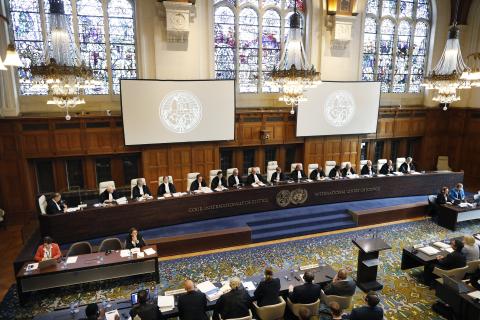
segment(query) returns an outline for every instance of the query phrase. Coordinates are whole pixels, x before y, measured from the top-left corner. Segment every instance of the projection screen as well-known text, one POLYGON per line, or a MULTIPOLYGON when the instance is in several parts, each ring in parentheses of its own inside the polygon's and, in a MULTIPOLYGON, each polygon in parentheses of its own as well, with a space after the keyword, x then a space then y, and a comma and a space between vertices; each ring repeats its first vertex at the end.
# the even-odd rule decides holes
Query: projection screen
POLYGON ((182 81, 158 80, 121 80, 121 103, 123 119, 125 145, 136 145, 189 142, 230 140, 234 140, 235 102, 235 87, 234 80, 186 80, 182 81))
POLYGON ((380 94, 380 82, 323 82, 315 88, 309 89, 305 94, 307 101, 299 103, 297 118, 297 136, 314 136, 376 133, 380 94))

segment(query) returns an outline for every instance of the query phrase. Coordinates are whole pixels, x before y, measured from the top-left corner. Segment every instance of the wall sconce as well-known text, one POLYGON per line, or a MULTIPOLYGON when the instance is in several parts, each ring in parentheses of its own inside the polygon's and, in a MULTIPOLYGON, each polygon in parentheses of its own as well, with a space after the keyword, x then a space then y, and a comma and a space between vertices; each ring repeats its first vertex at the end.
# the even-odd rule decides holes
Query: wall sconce
MULTIPOLYGON (((0 59, 0 70, 8 70, 4 67, 6 66, 10 66, 21 67, 22 63, 13 43, 10 43, 7 48, 6 57, 2 64, 1 56, 0 59)), ((4 20, 7 24, 8 26, 9 22, 9 21, 7 17, 3 15, 0 15, 0 20, 4 20)))
POLYGON ((358 15, 358 1, 356 0, 326 0, 326 4, 327 12, 328 15, 339 15, 354 16, 358 15))
POLYGON ((337 11, 337 0, 326 0, 327 2, 327 14, 330 15, 335 15, 337 11))

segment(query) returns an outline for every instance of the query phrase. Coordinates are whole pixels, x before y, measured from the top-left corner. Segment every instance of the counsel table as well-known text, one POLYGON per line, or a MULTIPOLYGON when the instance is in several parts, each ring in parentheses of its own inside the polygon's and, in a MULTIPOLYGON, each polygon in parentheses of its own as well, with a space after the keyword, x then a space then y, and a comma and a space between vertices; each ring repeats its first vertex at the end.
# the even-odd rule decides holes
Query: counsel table
POLYGON ((456 227, 457 222, 467 221, 471 220, 480 219, 480 206, 470 207, 461 207, 457 205, 447 205, 440 205, 438 209, 438 224, 443 227, 447 228, 454 231, 456 227))
POLYGON ((66 243, 126 232, 130 227, 134 226, 140 229, 148 229, 163 226, 255 212, 268 211, 295 207, 392 197, 424 195, 437 193, 441 186, 450 186, 463 181, 463 173, 445 172, 433 172, 424 174, 389 177, 379 177, 295 183, 284 183, 276 185, 256 188, 250 187, 198 195, 190 195, 179 198, 174 198, 136 202, 131 201, 127 204, 102 208, 89 207, 79 212, 54 215, 39 215, 41 234, 50 236, 60 243, 66 243))

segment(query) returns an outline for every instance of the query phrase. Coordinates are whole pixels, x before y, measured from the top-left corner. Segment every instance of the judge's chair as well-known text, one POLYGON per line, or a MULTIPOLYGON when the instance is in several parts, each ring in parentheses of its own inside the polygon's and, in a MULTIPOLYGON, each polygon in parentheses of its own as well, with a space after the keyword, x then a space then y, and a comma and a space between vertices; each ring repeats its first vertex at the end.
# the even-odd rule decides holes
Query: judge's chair
POLYGON ((270 182, 271 178, 271 177, 276 170, 276 167, 277 169, 278 165, 268 165, 267 168, 267 181, 270 182))
POLYGON ((309 310, 312 315, 317 315, 320 303, 320 302, 319 298, 316 302, 309 304, 292 303, 288 297, 287 299, 287 304, 292 313, 298 318, 299 318, 299 314, 301 309, 305 308, 309 310))
POLYGON ((257 315, 260 320, 273 320, 282 319, 284 315, 286 307, 286 303, 284 299, 280 296, 279 299, 279 303, 274 305, 269 305, 261 307, 257 306, 257 302, 253 302, 253 304, 255 311, 257 315))
POLYGON ((378 174, 383 165, 387 163, 389 161, 386 159, 378 159, 377 164, 377 170, 378 174))
POLYGON ((123 246, 122 247, 122 242, 117 238, 105 238, 101 243, 99 247, 98 252, 104 252, 108 250, 112 251, 115 250, 121 250, 123 246))
POLYGON ((401 158, 396 158, 395 166, 396 164, 395 171, 398 172, 400 168, 400 167, 406 160, 406 158, 404 157, 399 157, 401 158))
POLYGON ((276 161, 268 161, 267 164, 267 166, 278 166, 278 162, 276 161))
MULTIPOLYGON (((158 179, 158 185, 160 186, 163 182, 163 180, 164 176, 160 176, 158 179)), ((173 178, 172 176, 168 176, 168 182, 173 184, 173 178)))
POLYGON ((115 182, 113 181, 104 181, 99 183, 99 194, 100 194, 105 191, 106 188, 110 185, 112 185, 114 189, 115 187, 115 182))
POLYGON ((307 176, 309 177, 312 171, 319 168, 319 164, 318 163, 314 163, 312 164, 308 164, 308 169, 307 176))
POLYGON ((337 302, 340 306, 341 309, 349 309, 353 299, 353 296, 344 296, 330 295, 326 295, 322 289, 321 294, 321 300, 324 304, 328 305, 332 302, 337 302))
POLYGON ((351 165, 349 166, 352 167, 351 162, 347 161, 346 162, 342 162, 341 165, 341 169, 345 168, 347 164, 351 165))
POLYGON ((214 169, 209 171, 209 177, 208 186, 210 186, 212 181, 217 175, 218 171, 221 171, 221 169, 214 169))
POLYGON ((360 160, 360 166, 363 168, 364 165, 367 165, 368 160, 360 160))
POLYGON ((336 166, 336 161, 326 161, 325 164, 325 173, 328 177, 328 175, 332 169, 336 166))
POLYGON ((143 179, 144 186, 146 184, 145 181, 145 179, 143 178, 133 178, 135 179, 131 179, 131 199, 133 199, 133 189, 137 184, 138 179, 143 179))
POLYGON ((256 168, 256 170, 257 174, 261 174, 261 172, 260 167, 249 167, 247 171, 248 173, 248 175, 252 173, 252 169, 255 168, 256 168))
POLYGON ((47 200, 45 195, 41 195, 38 199, 38 203, 39 209, 42 215, 46 215, 47 203, 48 205, 47 200))
POLYGON ((300 165, 300 169, 303 170, 303 164, 301 163, 293 163, 291 164, 291 168, 290 172, 291 171, 295 170, 296 166, 299 165, 300 165))
POLYGON ((192 182, 196 180, 197 175, 201 173, 197 172, 194 172, 192 173, 188 173, 187 176, 187 191, 190 191, 190 187, 192 182))
POLYGON ((89 254, 93 251, 91 246, 89 242, 82 241, 84 242, 77 242, 71 245, 66 255, 67 257, 85 254, 89 254))

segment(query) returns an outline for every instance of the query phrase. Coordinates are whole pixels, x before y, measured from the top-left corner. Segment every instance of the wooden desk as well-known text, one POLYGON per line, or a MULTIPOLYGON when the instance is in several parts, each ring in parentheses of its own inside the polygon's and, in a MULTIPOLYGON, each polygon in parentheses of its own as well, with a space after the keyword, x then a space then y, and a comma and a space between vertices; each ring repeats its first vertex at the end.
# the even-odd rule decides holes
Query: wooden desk
POLYGON ((433 243, 438 242, 442 242, 450 244, 450 241, 454 239, 463 239, 463 237, 458 237, 460 238, 456 238, 448 239, 443 241, 441 240, 432 242, 427 245, 432 246, 441 251, 437 254, 433 255, 428 255, 420 251, 413 248, 414 247, 403 248, 402 252, 401 265, 401 270, 405 270, 417 267, 424 266, 424 267, 429 264, 434 263, 437 259, 436 260, 437 255, 446 256, 449 252, 441 249, 433 245, 433 243))
POLYGON ((480 219, 480 206, 463 208, 456 205, 447 205, 440 205, 438 208, 438 218, 437 223, 441 226, 454 231, 456 227, 457 222, 473 220, 480 219))
MULTIPOLYGON (((25 263, 22 269, 18 272, 16 277, 18 293, 22 304, 26 293, 36 291, 78 284, 105 280, 119 278, 143 274, 153 274, 156 281, 159 282, 158 258, 158 254, 146 255, 142 258, 128 257, 121 257, 119 251, 114 251, 108 255, 103 252, 79 255, 75 263, 65 265, 61 262, 41 270, 26 271, 26 267, 29 263, 25 263)), ((142 251, 148 248, 157 249, 153 246, 142 247, 142 251)))
POLYGON ((293 183, 286 183, 258 188, 248 187, 198 195, 190 195, 179 198, 171 198, 163 200, 154 200, 139 202, 132 201, 127 204, 102 208, 91 207, 79 212, 54 215, 39 215, 41 236, 49 235, 58 243, 66 243, 123 233, 127 232, 132 226, 142 229, 148 229, 164 226, 241 214, 323 204, 384 198, 436 194, 441 186, 454 184, 463 181, 463 173, 441 172, 433 172, 417 175, 392 176, 293 183))
MULTIPOLYGON (((439 284, 435 286, 435 293, 436 297, 442 301, 450 306, 454 313, 457 319, 468 320, 476 320, 480 319, 480 303, 476 301, 466 293, 461 294, 457 291, 452 288, 450 288, 444 284, 439 284)), ((472 287, 470 292, 476 291, 472 287)), ((453 280, 457 282, 459 281, 453 280)))

